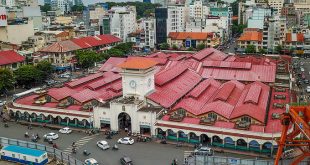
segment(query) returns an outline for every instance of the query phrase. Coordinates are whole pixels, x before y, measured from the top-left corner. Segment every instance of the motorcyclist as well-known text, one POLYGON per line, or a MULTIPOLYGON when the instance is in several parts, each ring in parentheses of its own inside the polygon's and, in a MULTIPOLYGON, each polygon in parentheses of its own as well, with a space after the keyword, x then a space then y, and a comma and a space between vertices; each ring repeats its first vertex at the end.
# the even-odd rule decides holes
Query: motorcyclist
POLYGON ((83 151, 84 156, 85 155, 88 155, 88 153, 86 149, 83 151))
POLYGON ((117 144, 114 144, 113 148, 115 149, 119 149, 118 148, 117 144))
POLYGON ((52 147, 57 149, 58 148, 55 142, 53 145, 54 146, 52 147))
POLYGON ((25 134, 25 137, 29 137, 29 135, 27 131, 25 134))

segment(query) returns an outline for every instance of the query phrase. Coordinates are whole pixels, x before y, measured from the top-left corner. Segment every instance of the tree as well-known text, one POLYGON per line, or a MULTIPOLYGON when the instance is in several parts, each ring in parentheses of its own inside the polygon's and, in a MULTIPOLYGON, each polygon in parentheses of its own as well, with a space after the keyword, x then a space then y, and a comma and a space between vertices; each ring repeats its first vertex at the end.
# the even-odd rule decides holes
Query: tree
POLYGON ((194 50, 193 47, 190 47, 186 50, 189 51, 193 51, 194 50))
POLYGON ((275 48, 275 52, 278 53, 280 53, 282 50, 283 49, 281 45, 277 45, 275 48))
POLYGON ((84 6, 82 4, 80 5, 74 5, 71 7, 71 11, 76 12, 82 12, 84 10, 84 6))
POLYGON ((11 70, 4 68, 0 68, 0 93, 5 92, 12 88, 13 88, 15 82, 13 74, 11 70))
POLYGON ((172 46, 173 50, 178 50, 178 49, 177 45, 173 44, 172 46))
POLYGON ((200 50, 204 49, 206 47, 205 44, 202 43, 197 45, 197 49, 200 50))
POLYGON ((127 54, 131 52, 132 52, 132 48, 133 44, 132 42, 128 42, 124 43, 121 43, 115 46, 114 49, 117 49, 123 52, 125 53, 123 54, 127 54))
POLYGON ((266 54, 266 50, 261 48, 259 50, 260 55, 261 54, 266 54))
POLYGON ((79 65, 83 68, 88 68, 94 66, 95 62, 99 62, 99 61, 103 60, 102 56, 94 51, 91 51, 87 50, 85 51, 77 51, 76 53, 76 57, 79 65))
POLYGON ((32 65, 24 65, 15 70, 14 72, 17 82, 22 85, 31 86, 31 84, 32 84, 40 80, 41 80, 41 73, 37 68, 32 65))
POLYGON ((167 43, 161 43, 160 46, 161 51, 162 50, 166 50, 169 49, 169 44, 167 43))
POLYGON ((40 10, 43 12, 51 11, 51 5, 49 4, 45 4, 42 6, 40 6, 40 10))
POLYGON ((256 49, 254 45, 247 45, 246 49, 245 50, 246 53, 255 53, 256 51, 256 49))
POLYGON ((162 6, 159 4, 148 3, 138 2, 119 2, 121 3, 113 2, 106 2, 109 7, 111 8, 115 6, 135 6, 136 8, 137 17, 138 19, 144 17, 145 17, 151 14, 152 13, 154 13, 155 9, 156 8, 162 6))
POLYGON ((112 49, 108 50, 106 54, 108 54, 108 57, 112 57, 110 56, 115 57, 123 57, 125 54, 122 50, 114 48, 110 48, 112 49))
POLYGON ((36 67, 41 73, 42 79, 46 79, 48 77, 53 73, 54 69, 51 63, 47 61, 43 61, 39 62, 36 66, 36 67))

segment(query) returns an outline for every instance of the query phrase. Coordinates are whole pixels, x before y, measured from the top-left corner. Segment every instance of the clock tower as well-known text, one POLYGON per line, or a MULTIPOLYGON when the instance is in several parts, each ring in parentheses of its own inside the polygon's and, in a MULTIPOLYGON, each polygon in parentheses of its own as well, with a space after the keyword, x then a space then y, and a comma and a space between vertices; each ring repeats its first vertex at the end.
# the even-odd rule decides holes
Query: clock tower
POLYGON ((132 96, 137 97, 141 100, 144 100, 145 95, 146 95, 155 90, 154 75, 155 74, 154 67, 154 66, 158 63, 150 59, 141 57, 137 57, 135 58, 131 58, 120 64, 119 67, 123 69, 121 73, 122 77, 122 81, 123 97, 127 97, 132 96))

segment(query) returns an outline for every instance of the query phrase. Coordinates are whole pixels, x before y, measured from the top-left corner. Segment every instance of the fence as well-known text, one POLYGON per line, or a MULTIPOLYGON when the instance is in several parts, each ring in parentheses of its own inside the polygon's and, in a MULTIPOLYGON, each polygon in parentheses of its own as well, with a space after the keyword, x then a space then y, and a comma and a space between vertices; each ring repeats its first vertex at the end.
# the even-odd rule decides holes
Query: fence
MULTIPOLYGON (((244 159, 240 158, 224 157, 215 156, 201 155, 194 155, 194 152, 190 151, 185 151, 184 155, 185 161, 184 159, 185 165, 274 165, 274 160, 268 160, 260 159, 262 160, 256 159, 244 159)), ((290 160, 285 159, 287 160, 280 160, 279 165, 289 165, 292 163, 293 159, 288 159, 290 160)), ((299 163, 299 165, 309 165, 310 163, 309 157, 308 160, 305 160, 299 163)))
POLYGON ((55 158, 59 161, 69 165, 81 165, 85 164, 81 161, 57 149, 40 144, 24 141, 13 139, 6 138, 4 137, 0 137, 0 144, 3 146, 11 145, 15 145, 39 150, 46 151, 49 155, 54 157, 55 158))

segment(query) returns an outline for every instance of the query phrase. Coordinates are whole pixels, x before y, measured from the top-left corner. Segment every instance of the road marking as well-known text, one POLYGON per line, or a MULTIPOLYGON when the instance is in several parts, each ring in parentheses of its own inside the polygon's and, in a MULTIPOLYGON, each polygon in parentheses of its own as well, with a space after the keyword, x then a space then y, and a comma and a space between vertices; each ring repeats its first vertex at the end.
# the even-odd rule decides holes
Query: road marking
MULTIPOLYGON (((81 138, 77 141, 75 142, 76 146, 76 149, 78 149, 90 141, 98 135, 100 134, 94 134, 96 135, 86 136, 81 138)), ((62 151, 67 154, 71 154, 72 152, 72 147, 71 145, 64 150, 62 151)))

